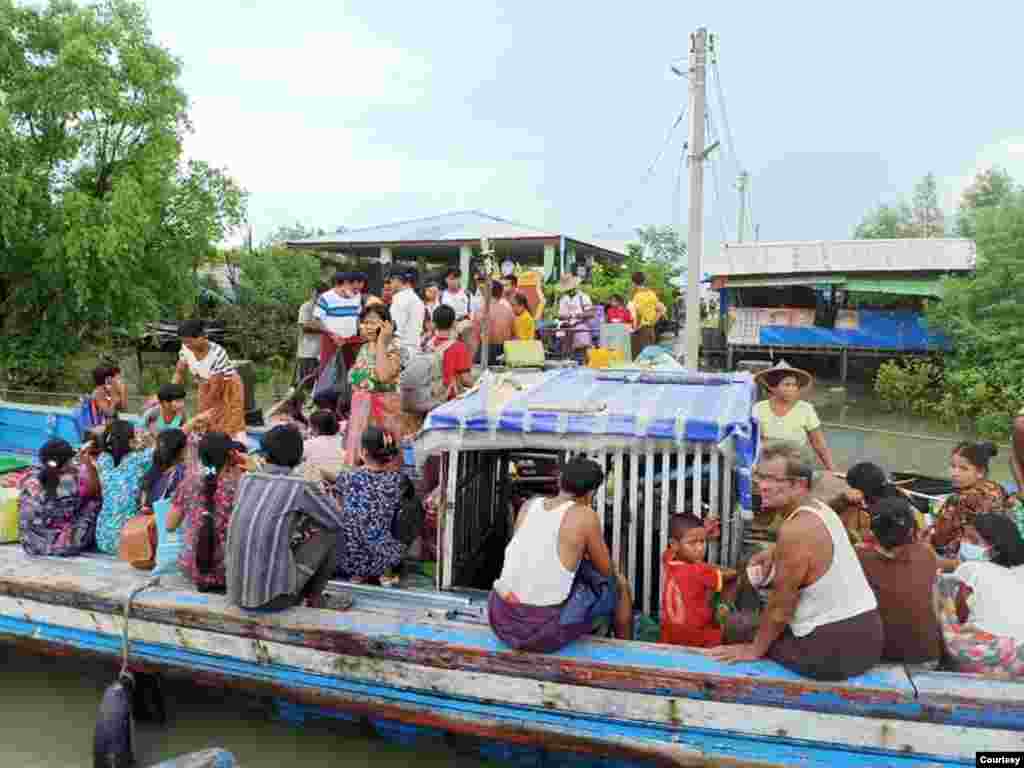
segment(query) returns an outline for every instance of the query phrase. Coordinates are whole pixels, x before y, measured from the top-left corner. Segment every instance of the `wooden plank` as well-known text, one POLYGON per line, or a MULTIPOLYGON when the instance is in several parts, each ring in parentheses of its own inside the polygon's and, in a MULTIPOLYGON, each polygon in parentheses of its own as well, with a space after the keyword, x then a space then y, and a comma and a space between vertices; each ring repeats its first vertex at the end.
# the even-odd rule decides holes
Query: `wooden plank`
POLYGON ((681 514, 685 513, 686 509, 685 488, 685 472, 687 451, 685 445, 677 451, 677 470, 676 493, 676 513, 681 514))
MULTIPOLYGON (((709 458, 710 462, 709 481, 709 492, 711 507, 711 514, 721 522, 723 518, 722 513, 722 501, 720 496, 719 479, 721 460, 720 453, 717 446, 712 448, 709 458)), ((721 538, 709 542, 708 560, 713 563, 721 561, 721 538)))
POLYGON ((627 556, 628 580, 635 591, 636 585, 636 571, 638 563, 637 536, 638 521, 640 513, 639 504, 639 455, 633 451, 629 453, 630 464, 629 503, 628 550, 627 556))
POLYGON ((622 529, 622 521, 621 514, 625 480, 623 454, 622 450, 616 450, 614 454, 614 474, 615 480, 613 506, 612 556, 613 560, 622 572, 623 568, 621 539, 622 529))
POLYGON ((666 447, 662 452, 662 470, 661 503, 659 519, 662 552, 668 546, 669 532, 669 519, 671 492, 670 466, 671 464, 671 452, 666 447))
MULTIPOLYGON (((606 502, 606 490, 607 482, 603 482, 599 488, 596 495, 595 508, 602 531, 603 532, 605 524, 606 502)), ((607 479, 608 470, 607 461, 607 455, 605 451, 601 450, 596 452, 593 456, 594 460, 599 464, 607 479)))
POLYGON ((694 458, 692 468, 693 508, 693 514, 703 520, 705 516, 703 506, 703 451, 704 445, 698 442, 694 447, 694 458))
POLYGON ((643 610, 649 615, 654 615, 653 599, 654 561, 653 555, 654 543, 654 475, 655 471, 653 450, 649 449, 644 455, 645 475, 644 515, 643 554, 643 610))
MULTIPOLYGON (((601 690, 589 686, 549 683, 497 674, 441 668, 402 661, 386 661, 323 651, 266 640, 241 638, 203 630, 188 630, 147 621, 130 620, 131 638, 137 643, 178 648, 224 660, 229 666, 240 661, 267 669, 266 675, 292 679, 294 669, 330 678, 409 691, 423 691, 453 699, 499 702, 503 705, 581 717, 635 723, 682 731, 703 730, 838 745, 855 749, 874 749, 966 759, 978 751, 1024 749, 1024 733, 984 728, 972 728, 825 713, 807 713, 778 708, 711 701, 682 700, 655 694, 601 690)), ((123 624, 120 617, 98 614, 65 606, 43 606, 0 596, 0 614, 11 615, 22 610, 24 621, 108 636, 115 640, 107 646, 115 657, 123 624)))
POLYGON ((458 449, 452 449, 448 454, 448 481, 443 524, 439 530, 439 542, 443 559, 439 588, 450 589, 453 579, 454 556, 455 516, 459 484, 460 454, 458 449))
MULTIPOLYGON (((721 550, 719 557, 719 564, 726 567, 735 567, 737 556, 733 556, 733 542, 735 526, 735 518, 740 515, 733 501, 732 481, 733 477, 733 464, 730 455, 725 455, 724 460, 723 472, 721 480, 723 503, 721 550)), ((737 553, 742 542, 736 542, 736 549, 737 553)))
POLYGON ((1024 681, 999 679, 978 675, 946 672, 917 671, 908 668, 908 673, 917 691, 918 697, 926 715, 941 721, 965 725, 982 725, 988 727, 1003 727, 1018 730, 1024 727, 1024 681))

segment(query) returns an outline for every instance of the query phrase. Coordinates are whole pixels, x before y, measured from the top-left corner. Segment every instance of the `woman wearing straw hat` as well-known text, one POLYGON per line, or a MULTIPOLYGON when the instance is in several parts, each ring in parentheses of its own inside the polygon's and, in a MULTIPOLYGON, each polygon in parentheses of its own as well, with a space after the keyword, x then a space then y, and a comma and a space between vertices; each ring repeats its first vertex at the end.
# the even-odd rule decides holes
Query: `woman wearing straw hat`
POLYGON ((562 295, 559 302, 558 315, 561 322, 564 335, 562 341, 564 354, 567 358, 574 352, 581 350, 585 359, 586 351, 592 344, 591 332, 588 324, 594 313, 593 302, 587 294, 580 290, 580 279, 574 275, 567 273, 562 276, 559 285, 562 295))
POLYGON ((826 470, 834 471, 833 458, 825 440, 820 420, 812 404, 799 398, 813 382, 813 377, 806 371, 792 367, 786 361, 779 361, 776 365, 757 374, 754 380, 766 387, 769 398, 754 405, 753 414, 760 424, 762 439, 769 442, 786 441, 799 445, 805 454, 810 446, 826 470))

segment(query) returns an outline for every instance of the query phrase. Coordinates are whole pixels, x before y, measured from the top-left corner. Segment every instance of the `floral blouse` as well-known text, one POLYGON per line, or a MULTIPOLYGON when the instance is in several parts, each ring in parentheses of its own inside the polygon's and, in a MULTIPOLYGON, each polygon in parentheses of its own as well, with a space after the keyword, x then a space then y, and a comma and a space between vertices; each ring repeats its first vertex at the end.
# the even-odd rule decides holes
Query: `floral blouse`
POLYGON ((128 519, 138 514, 142 481, 152 464, 152 450, 134 451, 123 456, 119 465, 115 467, 110 453, 102 453, 95 461, 102 491, 102 506, 97 523, 96 540, 98 550, 108 554, 118 555, 119 550, 121 530, 128 519))
POLYGON ((226 539, 239 482, 244 472, 238 467, 230 467, 220 473, 214 495, 214 519, 215 541, 213 570, 206 574, 200 573, 196 565, 195 547, 200 523, 206 510, 205 475, 202 471, 191 472, 178 487, 172 503, 172 509, 179 509, 183 514, 181 525, 184 532, 184 543, 178 562, 180 568, 196 586, 222 588, 226 585, 225 560, 226 539))
POLYGON ((964 525, 972 525, 978 514, 993 513, 1009 515, 1013 519, 1011 506, 1008 502, 1007 494, 1000 484, 987 479, 980 481, 970 488, 949 496, 941 508, 934 527, 933 544, 937 550, 951 557, 957 555, 964 525))
MULTIPOLYGON (((376 358, 377 352, 375 343, 366 343, 361 346, 350 372, 350 381, 354 389, 378 393, 388 393, 397 392, 397 380, 389 384, 380 383, 376 376, 376 358)), ((400 358, 400 350, 397 339, 392 339, 387 350, 388 357, 400 358)))
POLYGON ((78 467, 74 465, 61 475, 53 496, 47 494, 36 472, 26 475, 19 485, 19 538, 23 547, 28 554, 40 556, 64 556, 75 555, 95 545, 95 528, 99 507, 99 500, 81 495, 78 467))

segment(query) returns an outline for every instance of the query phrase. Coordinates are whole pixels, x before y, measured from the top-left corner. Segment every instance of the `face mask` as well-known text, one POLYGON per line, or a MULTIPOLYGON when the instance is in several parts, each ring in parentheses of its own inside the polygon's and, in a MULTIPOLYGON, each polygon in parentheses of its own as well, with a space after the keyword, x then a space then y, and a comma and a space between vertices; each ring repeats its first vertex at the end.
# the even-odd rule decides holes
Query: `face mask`
POLYGON ((986 561, 990 560, 990 553, 986 548, 968 541, 964 541, 960 543, 959 552, 959 559, 966 561, 986 561))

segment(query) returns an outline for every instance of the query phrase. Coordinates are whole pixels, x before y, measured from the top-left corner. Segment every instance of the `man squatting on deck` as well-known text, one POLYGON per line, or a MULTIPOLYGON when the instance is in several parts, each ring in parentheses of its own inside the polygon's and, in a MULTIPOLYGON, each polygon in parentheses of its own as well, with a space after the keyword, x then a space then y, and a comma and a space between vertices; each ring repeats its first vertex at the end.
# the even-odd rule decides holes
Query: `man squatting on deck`
POLYGON ((880 661, 884 644, 883 627, 876 599, 839 516, 828 506, 810 495, 814 469, 784 444, 765 448, 755 474, 764 507, 785 513, 775 547, 750 559, 765 575, 755 587, 772 583, 771 595, 757 622, 749 615, 739 614, 730 618, 725 636, 734 644, 719 646, 710 652, 715 659, 728 662, 757 660, 766 656, 799 674, 821 680, 840 680, 862 674, 880 661))
POLYGON ((616 636, 621 639, 632 639, 632 599, 628 583, 612 562, 593 503, 593 496, 604 481, 604 472, 596 462, 579 456, 565 464, 561 471, 560 494, 553 498, 537 497, 526 502, 520 510, 512 539, 506 549, 503 569, 490 594, 488 610, 491 627, 500 639, 515 649, 539 652, 552 652, 591 632, 596 621, 611 618, 616 636))

